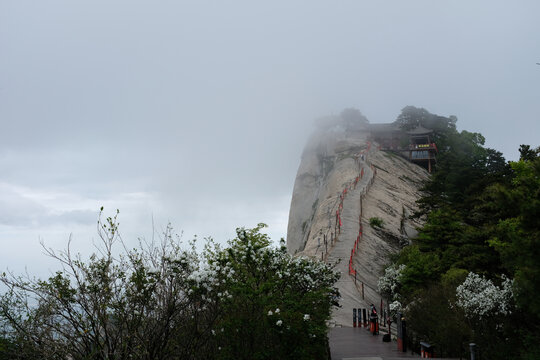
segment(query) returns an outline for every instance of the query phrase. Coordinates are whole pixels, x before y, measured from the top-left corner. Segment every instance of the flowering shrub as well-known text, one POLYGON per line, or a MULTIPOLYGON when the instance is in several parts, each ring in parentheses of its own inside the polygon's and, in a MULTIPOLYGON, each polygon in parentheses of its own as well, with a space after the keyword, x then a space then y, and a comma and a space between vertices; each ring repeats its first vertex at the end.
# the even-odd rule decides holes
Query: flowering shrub
POLYGON ((215 337, 215 346, 222 348, 218 352, 217 358, 230 359, 263 359, 286 358, 310 359, 327 358, 327 332, 326 321, 330 316, 333 287, 339 276, 331 267, 316 260, 303 257, 294 257, 287 253, 284 243, 278 248, 270 248, 270 241, 266 235, 259 232, 265 225, 260 223, 255 229, 237 229, 237 238, 229 242, 229 246, 223 250, 218 247, 208 250, 206 256, 211 272, 214 276, 214 291, 227 291, 231 296, 218 299, 221 316, 214 326, 225 328, 224 332, 215 337))
POLYGON ((394 319, 397 315, 397 313, 402 312, 402 303, 396 300, 389 304, 390 313, 390 317, 394 319))
POLYGON ((68 251, 57 253, 49 249, 49 255, 60 262, 63 269, 47 280, 43 280, 0 274, 0 282, 8 291, 0 297, 0 358, 102 359, 106 358, 155 359, 273 359, 277 358, 328 359, 326 321, 329 317, 334 293, 333 287, 339 276, 331 267, 312 259, 293 257, 287 253, 283 242, 280 248, 271 247, 270 238, 260 233, 263 223, 253 229, 237 229, 237 238, 230 241, 226 249, 210 242, 202 255, 196 252, 194 244, 184 251, 168 226, 161 244, 141 244, 141 249, 127 250, 113 257, 113 244, 120 242, 116 217, 97 222, 103 246, 85 262, 68 251))
POLYGON ((393 300, 399 300, 399 288, 401 284, 401 280, 403 273, 406 268, 404 264, 397 266, 397 264, 393 264, 385 269, 385 274, 379 278, 378 283, 378 289, 381 294, 387 298, 393 300))
POLYGON ((456 304, 464 310, 467 316, 481 320, 488 316, 509 315, 512 310, 513 290, 512 292, 513 280, 503 277, 503 282, 501 287, 496 286, 492 281, 472 272, 470 272, 464 282, 456 288, 456 293, 457 299, 456 304))

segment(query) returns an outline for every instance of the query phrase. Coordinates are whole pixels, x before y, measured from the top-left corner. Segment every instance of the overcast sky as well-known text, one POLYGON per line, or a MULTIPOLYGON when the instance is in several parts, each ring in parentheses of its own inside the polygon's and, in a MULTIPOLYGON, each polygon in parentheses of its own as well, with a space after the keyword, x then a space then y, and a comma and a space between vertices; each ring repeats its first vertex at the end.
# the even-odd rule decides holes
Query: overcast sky
POLYGON ((39 247, 40 239, 53 248, 63 248, 71 232, 75 248, 87 253, 94 238, 98 210, 103 205, 107 216, 120 209, 121 230, 127 243, 152 234, 152 218, 157 232, 170 221, 178 232, 184 231, 184 238, 212 236, 221 243, 233 237, 235 227, 267 222, 273 240, 285 237, 291 196, 302 149, 316 117, 337 114, 347 107, 359 108, 372 123, 393 121, 405 105, 414 105, 444 116, 457 115, 459 130, 480 131, 487 139, 487 145, 503 152, 508 160, 517 160, 519 144, 539 145, 540 113, 540 1, 526 1, 290 1, 232 1, 0 0, 0 270, 10 269, 41 273, 50 266, 39 247))

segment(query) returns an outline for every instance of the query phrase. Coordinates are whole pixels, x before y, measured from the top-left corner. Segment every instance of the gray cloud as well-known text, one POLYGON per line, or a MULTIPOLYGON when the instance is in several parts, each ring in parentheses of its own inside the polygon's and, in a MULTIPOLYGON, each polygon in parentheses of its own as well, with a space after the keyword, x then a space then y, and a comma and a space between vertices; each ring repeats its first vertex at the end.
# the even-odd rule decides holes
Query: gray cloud
MULTIPOLYGON (((100 205, 112 211, 120 207, 125 237, 151 236, 152 217, 160 227, 169 220, 187 234, 212 235, 221 241, 233 236, 235 227, 265 221, 273 225, 269 230, 274 238, 285 236, 288 207, 300 154, 315 117, 336 114, 346 107, 357 107, 373 122, 392 122, 405 105, 416 105, 442 115, 457 115, 459 129, 483 132, 489 145, 516 160, 520 143, 537 145, 540 122, 540 66, 540 45, 534 35, 540 31, 538 1, 479 1, 475 2, 389 1, 383 3, 304 1, 251 2, 165 1, 153 3, 132 0, 79 2, 56 0, 44 2, 0 2, 0 183, 10 187, 1 189, 0 240, 33 245, 37 235, 63 241, 72 228, 82 242, 95 236, 94 222, 100 205)), ((20 263, 30 256, 11 244, 6 250, 18 255, 20 263)))
POLYGON ((60 203, 66 203, 60 199, 55 199, 54 195, 45 193, 39 194, 27 192, 27 189, 9 185, 10 184, 0 183, 0 225, 22 228, 39 228, 53 226, 60 224, 67 225, 80 224, 87 225, 96 223, 96 211, 82 209, 68 210, 65 208, 54 206, 60 203), (45 205, 49 202, 50 206, 45 205))
POLYGON ((0 224, 14 226, 26 226, 31 227, 40 223, 39 219, 46 211, 45 207, 33 201, 22 196, 14 191, 4 184, 0 184, 0 224))

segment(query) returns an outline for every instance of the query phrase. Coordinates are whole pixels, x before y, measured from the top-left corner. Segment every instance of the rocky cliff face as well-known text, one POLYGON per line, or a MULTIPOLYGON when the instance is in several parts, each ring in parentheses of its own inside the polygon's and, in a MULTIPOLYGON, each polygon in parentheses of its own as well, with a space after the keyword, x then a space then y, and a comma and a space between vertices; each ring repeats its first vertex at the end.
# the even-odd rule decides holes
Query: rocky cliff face
POLYGON ((368 307, 370 303, 380 304, 381 297, 377 292, 377 281, 390 254, 398 252, 416 232, 420 223, 410 220, 409 216, 415 211, 421 183, 429 176, 426 170, 392 153, 379 151, 377 143, 370 143, 369 125, 353 125, 337 118, 314 131, 303 152, 295 183, 290 211, 287 238, 287 246, 290 253, 314 257, 332 263, 343 273, 337 285, 340 290, 342 307, 334 312, 333 319, 337 325, 352 326, 352 308, 368 307), (370 225, 370 219, 379 218, 383 222, 380 227, 370 225), (362 283, 364 288, 362 297, 362 283))

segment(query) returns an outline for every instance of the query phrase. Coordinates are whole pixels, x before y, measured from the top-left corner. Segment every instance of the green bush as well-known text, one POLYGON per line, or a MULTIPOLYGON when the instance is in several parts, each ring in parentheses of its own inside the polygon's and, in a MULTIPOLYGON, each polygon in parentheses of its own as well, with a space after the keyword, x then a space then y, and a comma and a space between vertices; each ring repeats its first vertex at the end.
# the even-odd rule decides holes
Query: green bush
POLYGON ((369 220, 370 226, 374 228, 383 228, 384 224, 384 222, 381 218, 375 217, 371 217, 369 220))
POLYGON ((278 358, 311 359, 320 359, 327 358, 327 333, 326 320, 330 319, 332 286, 337 280, 337 274, 326 264, 306 258, 290 256, 283 245, 278 249, 269 247, 270 239, 259 231, 265 225, 261 224, 252 230, 237 229, 237 238, 230 242, 228 249, 213 251, 208 259, 211 273, 215 275, 218 289, 214 290, 227 293, 221 303, 223 315, 214 326, 216 335, 215 340, 219 359, 274 359, 278 358))

